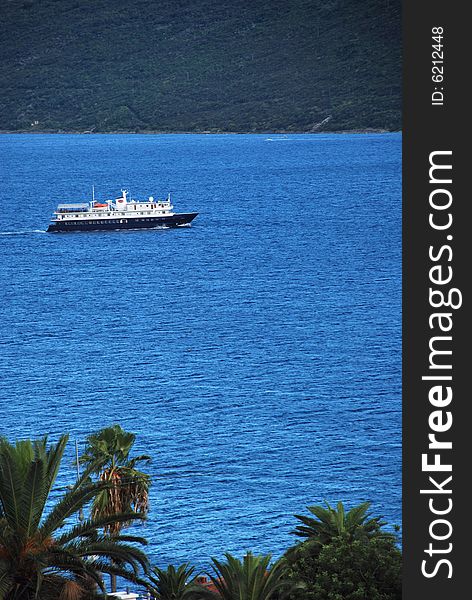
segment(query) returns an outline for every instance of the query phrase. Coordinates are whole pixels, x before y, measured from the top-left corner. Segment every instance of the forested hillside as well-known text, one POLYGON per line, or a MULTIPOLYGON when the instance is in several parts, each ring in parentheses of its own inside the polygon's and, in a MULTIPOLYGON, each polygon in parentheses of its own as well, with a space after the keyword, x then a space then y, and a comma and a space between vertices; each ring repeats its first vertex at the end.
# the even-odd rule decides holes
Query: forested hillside
POLYGON ((0 6, 0 131, 250 131, 321 131, 375 129, 395 130, 401 128, 401 20, 399 0, 2 0, 0 6))

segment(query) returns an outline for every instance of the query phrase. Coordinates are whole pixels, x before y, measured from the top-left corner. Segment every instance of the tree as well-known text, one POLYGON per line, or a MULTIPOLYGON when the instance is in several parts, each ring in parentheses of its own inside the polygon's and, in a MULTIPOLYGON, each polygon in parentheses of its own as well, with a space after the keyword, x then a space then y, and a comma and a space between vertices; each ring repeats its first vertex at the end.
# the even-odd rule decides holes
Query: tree
POLYGON ((371 503, 365 502, 346 512, 343 503, 339 502, 336 509, 326 503, 327 508, 320 506, 314 506, 307 508, 316 518, 294 515, 304 524, 297 526, 293 533, 306 539, 287 551, 284 557, 290 579, 303 583, 304 594, 293 593, 290 598, 308 600, 395 600, 401 598, 401 554, 396 544, 396 535, 381 529, 386 523, 379 517, 372 518, 368 511, 371 503))
MULTIPOLYGON (((88 467, 91 473, 97 475, 100 481, 110 484, 94 497, 92 508, 92 518, 105 518, 125 512, 137 513, 144 516, 148 513, 149 501, 149 489, 151 482, 150 476, 135 468, 139 463, 151 461, 148 455, 140 455, 133 458, 129 456, 136 438, 135 434, 124 431, 119 424, 115 424, 89 436, 84 454, 80 458, 80 462, 88 467)), ((119 521, 115 521, 111 519, 109 524, 105 525, 104 530, 112 536, 118 536, 123 528, 130 523, 119 521)), ((112 592, 116 591, 116 577, 112 574, 111 579, 112 592)))
POLYGON ((286 577, 285 564, 279 561, 269 568, 271 555, 257 556, 249 552, 244 557, 242 561, 227 553, 225 554, 226 562, 221 562, 212 558, 214 573, 209 575, 215 591, 207 591, 201 595, 207 598, 220 598, 224 600, 281 600, 287 597, 289 592, 295 587, 286 577))
POLYGON ((80 523, 73 524, 72 518, 88 503, 93 500, 109 486, 107 482, 89 483, 87 471, 47 512, 45 507, 51 503, 50 497, 68 438, 65 434, 57 443, 48 447, 47 439, 18 441, 14 446, 5 439, 0 439, 0 600, 49 600, 84 597, 91 582, 103 589, 100 573, 116 573, 131 581, 137 581, 140 567, 147 568, 147 560, 143 552, 131 543, 145 544, 145 540, 134 536, 117 536, 113 538, 98 533, 99 529, 112 527, 117 523, 129 522, 142 518, 139 514, 129 511, 112 515, 94 516, 80 523))
POLYGON ((173 565, 169 565, 166 570, 155 567, 151 570, 153 572, 148 574, 149 583, 147 587, 153 598, 160 600, 190 600, 197 597, 198 592, 201 591, 201 587, 197 585, 193 576, 195 569, 187 563, 180 566, 176 569, 173 565))
POLYGON ((342 502, 338 502, 336 510, 326 502, 327 509, 319 505, 306 507, 317 519, 300 515, 294 515, 304 524, 297 526, 292 533, 318 544, 325 544, 335 537, 345 534, 351 539, 375 536, 388 537, 392 535, 380 529, 386 524, 381 517, 371 518, 371 515, 367 512, 370 507, 370 502, 365 502, 355 506, 347 513, 342 502))
POLYGON ((294 593, 291 598, 295 600, 401 600, 401 553, 391 539, 379 537, 365 537, 361 539, 354 539, 345 532, 323 545, 318 553, 313 552, 313 546, 303 543, 297 553, 287 555, 288 572, 293 580, 303 582, 303 594, 294 593))

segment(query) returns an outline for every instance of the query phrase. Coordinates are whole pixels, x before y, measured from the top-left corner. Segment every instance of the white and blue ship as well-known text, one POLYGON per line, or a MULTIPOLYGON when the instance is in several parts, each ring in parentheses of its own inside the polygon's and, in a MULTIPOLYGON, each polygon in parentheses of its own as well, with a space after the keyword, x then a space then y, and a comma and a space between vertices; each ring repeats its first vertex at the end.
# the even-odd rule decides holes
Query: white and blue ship
POLYGON ((151 196, 145 201, 129 200, 127 190, 121 190, 122 196, 113 201, 98 202, 93 198, 91 202, 64 204, 59 204, 54 213, 47 231, 52 232, 94 231, 125 229, 148 229, 166 227, 179 227, 189 225, 198 214, 194 212, 188 213, 174 213, 169 194, 166 200, 156 200, 151 196))

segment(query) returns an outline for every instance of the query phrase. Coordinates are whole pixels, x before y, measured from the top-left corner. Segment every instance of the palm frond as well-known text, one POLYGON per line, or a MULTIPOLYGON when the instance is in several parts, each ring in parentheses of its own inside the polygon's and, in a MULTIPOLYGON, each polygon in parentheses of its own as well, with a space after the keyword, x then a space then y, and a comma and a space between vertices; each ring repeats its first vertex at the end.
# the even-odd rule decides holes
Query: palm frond
POLYGON ((119 535, 113 536, 114 541, 115 540, 121 542, 129 542, 136 543, 142 545, 148 545, 149 541, 148 543, 148 539, 140 536, 130 535, 117 534, 119 535))
POLYGON ((70 517, 75 514, 99 493, 108 484, 101 482, 88 484, 70 491, 65 494, 48 515, 42 524, 39 529, 39 533, 42 539, 50 536, 53 532, 62 527, 65 521, 70 517))
MULTIPOLYGON (((70 528, 68 531, 56 538, 56 543, 60 545, 66 544, 75 539, 94 535, 97 537, 97 531, 104 528, 116 522, 119 523, 127 523, 132 521, 145 519, 145 516, 132 512, 127 513, 110 515, 99 518, 91 518, 70 528)), ((138 538, 135 536, 128 536, 130 541, 143 540, 145 538, 138 538)), ((122 539, 121 535, 113 538, 116 539, 122 539)))
POLYGON ((28 448, 23 444, 17 444, 16 447, 11 446, 6 440, 0 440, 0 501, 3 516, 11 527, 15 529, 21 529, 20 505, 24 482, 25 470, 24 464, 25 460, 24 453, 28 452, 28 448))
MULTIPOLYGON (((144 519, 145 515, 129 510, 94 518, 65 529, 69 519, 99 495, 114 490, 113 482, 106 481, 92 482, 90 478, 97 464, 88 464, 82 476, 72 489, 65 493, 45 517, 44 509, 53 484, 56 478, 68 436, 62 436, 58 443, 48 447, 47 436, 35 441, 23 440, 13 445, 6 440, 0 440, 0 600, 6 597, 10 600, 24 598, 40 600, 59 598, 72 600, 81 593, 81 582, 93 581, 104 590, 101 572, 120 575, 131 581, 140 581, 140 572, 148 569, 147 557, 135 544, 145 544, 144 538, 130 535, 112 537, 99 534, 99 528, 122 524, 144 519), (63 534, 57 534, 63 528, 63 534)), ((119 493, 127 490, 135 494, 142 489, 127 485, 119 493)), ((120 452, 125 453, 126 448, 120 445, 120 452)), ((131 441, 128 435, 124 442, 131 441)))
POLYGON ((311 514, 315 515, 316 519, 300 515, 294 515, 304 525, 298 525, 292 533, 299 536, 313 540, 317 540, 322 544, 326 543, 334 537, 345 534, 352 539, 357 539, 368 536, 391 537, 392 534, 386 533, 381 529, 386 523, 382 521, 380 517, 370 518, 368 511, 370 507, 370 502, 364 502, 346 511, 342 502, 338 502, 335 509, 326 501, 326 508, 318 505, 307 507, 311 514))
POLYGON ((201 588, 196 586, 192 577, 195 571, 195 567, 189 565, 189 562, 181 565, 176 569, 173 565, 169 565, 166 570, 155 566, 148 574, 149 581, 147 587, 152 593, 154 597, 160 600, 183 600, 189 596, 201 588))
POLYGON ((101 575, 101 571, 96 565, 94 560, 90 560, 76 557, 71 553, 62 550, 52 554, 49 559, 51 564, 44 570, 43 575, 46 579, 56 576, 63 578, 71 574, 77 577, 89 578, 101 588, 104 592, 105 589, 101 575))
POLYGON ((120 566, 98 559, 94 560, 94 566, 99 572, 110 575, 115 575, 124 579, 131 582, 141 585, 146 588, 148 582, 140 576, 136 574, 134 570, 127 569, 126 567, 120 566))
POLYGON ((56 479, 67 442, 70 436, 66 435, 62 435, 56 445, 51 447, 49 450, 46 450, 47 437, 44 437, 42 442, 43 446, 43 452, 47 457, 47 468, 49 487, 48 493, 50 492, 56 479))
POLYGON ((349 510, 346 516, 346 521, 349 525, 355 523, 360 523, 364 522, 367 516, 367 512, 370 507, 370 502, 365 502, 355 506, 349 510))
POLYGON ((48 486, 46 482, 47 466, 42 460, 35 460, 30 465, 29 471, 26 475, 21 498, 19 504, 19 514, 22 528, 26 538, 29 538, 37 528, 41 520, 49 492, 48 486))
POLYGON ((147 571, 149 564, 146 554, 141 550, 131 544, 115 542, 112 538, 104 536, 99 540, 75 542, 69 545, 69 549, 81 557, 100 556, 106 556, 117 565, 129 564, 137 575, 140 567, 147 571))
MULTIPOLYGON (((103 466, 102 462, 97 459, 86 463, 85 468, 80 475, 80 476, 76 481, 72 489, 78 488, 91 483, 91 476, 100 472, 100 471, 103 466)), ((76 464, 74 460, 74 465, 76 464)))
MULTIPOLYGON (((220 598, 224 600, 234 600, 240 598, 246 600, 272 600, 276 598, 280 600, 285 597, 293 586, 286 578, 286 567, 284 561, 279 561, 270 568, 271 555, 256 556, 251 553, 246 554, 241 561, 226 552, 224 562, 212 558, 214 573, 209 576, 220 598)), ((207 597, 211 597, 211 594, 203 593, 207 597)))
POLYGON ((3 600, 6 598, 8 592, 10 591, 13 581, 9 573, 7 572, 0 572, 0 599, 3 600))
POLYGON ((141 455, 134 457, 127 462, 127 467, 131 469, 134 469, 136 465, 140 462, 149 462, 152 460, 151 456, 147 455, 141 455))

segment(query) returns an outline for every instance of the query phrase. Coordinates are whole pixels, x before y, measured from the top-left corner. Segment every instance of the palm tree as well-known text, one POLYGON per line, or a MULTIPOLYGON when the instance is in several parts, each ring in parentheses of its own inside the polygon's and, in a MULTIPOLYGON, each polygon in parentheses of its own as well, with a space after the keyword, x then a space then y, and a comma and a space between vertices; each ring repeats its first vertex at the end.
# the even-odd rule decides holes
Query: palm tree
POLYGON ((82 598, 90 587, 90 582, 104 590, 100 573, 116 573, 131 581, 137 581, 140 567, 147 568, 147 560, 143 552, 131 544, 136 543, 144 544, 146 540, 133 536, 117 536, 113 538, 98 533, 99 529, 110 527, 116 522, 122 523, 140 519, 141 515, 130 512, 100 517, 93 517, 75 525, 72 521, 77 512, 109 486, 106 482, 89 483, 87 471, 47 512, 45 507, 51 504, 50 495, 55 482, 68 437, 64 434, 57 443, 48 447, 46 437, 35 441, 28 440, 20 441, 13 445, 4 439, 0 439, 0 600, 46 600, 82 598))
MULTIPOLYGON (((94 497, 92 508, 92 518, 105 518, 125 512, 137 513, 146 516, 149 506, 149 489, 151 482, 150 476, 140 471, 135 467, 141 462, 150 462, 150 457, 146 455, 140 455, 133 458, 129 456, 136 437, 135 434, 124 431, 119 424, 115 424, 89 436, 84 454, 80 458, 80 462, 86 465, 92 474, 98 475, 99 481, 110 484, 94 497)), ((123 528, 130 523, 111 520, 103 529, 112 536, 118 536, 123 528)), ((111 575, 111 588, 112 592, 116 591, 116 577, 111 575)))
POLYGON ((328 543, 335 537, 345 534, 351 539, 356 539, 360 537, 370 537, 374 536, 395 537, 391 534, 380 530, 385 524, 380 517, 371 518, 369 513, 370 503, 366 502, 359 504, 347 512, 342 502, 338 502, 337 508, 333 508, 326 502, 326 508, 319 505, 306 507, 316 518, 299 515, 294 516, 304 524, 297 526, 292 533, 321 545, 328 543))
POLYGON ((396 535, 381 529, 386 523, 379 517, 372 518, 368 511, 371 503, 365 502, 347 511, 340 501, 335 509, 326 502, 326 508, 322 506, 312 506, 307 508, 315 518, 295 515, 302 523, 292 532, 304 539, 286 551, 284 558, 290 578, 303 583, 303 593, 293 598, 348 598, 369 597, 396 598, 401 594, 400 575, 401 555, 396 545, 396 535))
POLYGON ((225 554, 226 562, 221 562, 212 558, 214 573, 209 575, 215 591, 206 590, 201 593, 203 598, 219 598, 223 600, 284 600, 294 588, 294 584, 286 580, 285 565, 282 561, 278 561, 270 568, 271 555, 257 556, 249 552, 244 557, 242 561, 227 553, 225 554))
POLYGON ((201 591, 201 587, 197 585, 194 576, 195 568, 186 563, 176 569, 173 565, 169 565, 166 570, 154 567, 148 575, 149 582, 147 588, 155 600, 190 600, 197 597, 199 591, 201 591))

